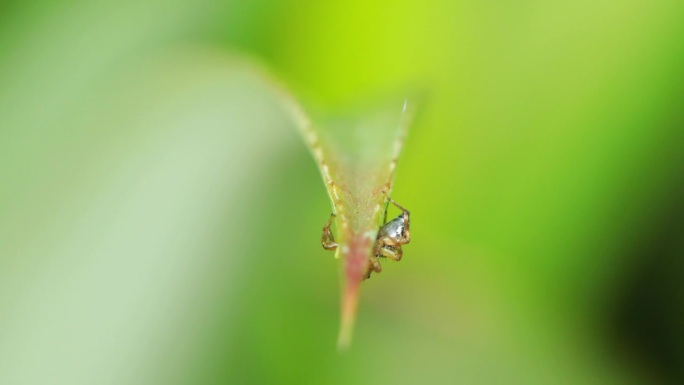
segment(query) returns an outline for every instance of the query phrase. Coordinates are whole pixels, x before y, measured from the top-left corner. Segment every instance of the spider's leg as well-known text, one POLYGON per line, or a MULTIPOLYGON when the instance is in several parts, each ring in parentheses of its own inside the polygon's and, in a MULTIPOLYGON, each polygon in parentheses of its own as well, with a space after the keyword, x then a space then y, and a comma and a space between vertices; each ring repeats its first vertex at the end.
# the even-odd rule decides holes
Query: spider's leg
POLYGON ((402 249, 400 244, 398 244, 393 246, 393 248, 385 247, 381 248, 378 253, 381 256, 389 258, 395 261, 399 261, 402 259, 403 253, 402 249))
POLYGON ((400 205, 390 197, 388 197, 388 201, 392 203, 403 212, 406 213, 410 214, 409 210, 405 209, 404 207, 400 205))
POLYGON ((382 267, 379 260, 377 256, 371 256, 369 260, 369 270, 371 270, 377 273, 379 273, 382 271, 382 267))
POLYGON ((386 203, 384 212, 384 216, 383 225, 387 223, 388 208, 389 204, 389 199, 386 203))
POLYGON ((368 268, 367 266, 367 272, 364 278, 365 279, 371 278, 370 277, 372 272, 380 273, 382 271, 382 267, 377 256, 374 255, 369 258, 368 268))
POLYGON ((338 245, 335 241, 334 237, 330 229, 330 228, 335 217, 335 213, 332 213, 329 220, 324 227, 321 240, 322 247, 327 250, 335 250, 338 245))

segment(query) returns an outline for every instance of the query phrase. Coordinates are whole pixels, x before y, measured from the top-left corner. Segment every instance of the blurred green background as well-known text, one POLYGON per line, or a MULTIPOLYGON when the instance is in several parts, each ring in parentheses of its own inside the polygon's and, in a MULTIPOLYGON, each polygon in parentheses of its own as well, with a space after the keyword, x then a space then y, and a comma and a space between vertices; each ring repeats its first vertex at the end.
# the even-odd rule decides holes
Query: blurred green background
POLYGON ((0 384, 684 384, 684 5, 681 1, 482 2, 478 1, 213 1, 17 1, 0 3, 0 384), (290 116, 256 66, 265 67, 307 104, 328 112, 384 92, 417 88, 427 93, 399 164, 393 197, 412 211, 412 240, 401 263, 385 263, 383 272, 364 283, 352 350, 338 354, 339 264, 319 246, 320 231, 331 210, 321 178, 290 116))

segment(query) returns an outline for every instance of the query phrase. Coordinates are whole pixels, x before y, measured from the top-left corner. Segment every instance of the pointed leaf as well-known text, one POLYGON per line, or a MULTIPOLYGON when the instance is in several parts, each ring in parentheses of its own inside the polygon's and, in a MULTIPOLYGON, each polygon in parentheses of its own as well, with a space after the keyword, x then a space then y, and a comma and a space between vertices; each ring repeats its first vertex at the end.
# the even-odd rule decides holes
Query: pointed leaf
POLYGON ((335 255, 343 259, 344 277, 341 312, 341 326, 338 344, 340 348, 346 348, 350 344, 357 307, 360 284, 367 272, 377 233, 382 223, 387 198, 390 194, 398 158, 404 143, 413 108, 405 101, 353 117, 347 116, 314 126, 308 125, 302 131, 319 167, 329 195, 336 218, 338 248, 335 255))

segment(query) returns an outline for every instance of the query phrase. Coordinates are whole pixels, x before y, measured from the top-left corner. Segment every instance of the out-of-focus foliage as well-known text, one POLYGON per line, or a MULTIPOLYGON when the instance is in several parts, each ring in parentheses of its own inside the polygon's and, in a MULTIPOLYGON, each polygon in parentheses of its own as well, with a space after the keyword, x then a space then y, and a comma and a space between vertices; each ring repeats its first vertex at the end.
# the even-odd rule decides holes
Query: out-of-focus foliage
POLYGON ((653 384, 684 381, 684 290, 681 285, 684 230, 684 4, 677 1, 478 2, 474 1, 323 2, 305 1, 181 2, 143 1, 101 2, 8 2, 0 8, 0 384, 395 383, 653 384), (339 310, 338 264, 319 247, 320 231, 331 210, 316 167, 269 83, 248 65, 232 60, 236 52, 261 60, 310 107, 329 112, 373 95, 416 87, 429 95, 409 136, 398 169, 392 196, 412 211, 412 239, 401 263, 385 263, 383 273, 363 283, 354 345, 342 356, 335 349, 339 310))

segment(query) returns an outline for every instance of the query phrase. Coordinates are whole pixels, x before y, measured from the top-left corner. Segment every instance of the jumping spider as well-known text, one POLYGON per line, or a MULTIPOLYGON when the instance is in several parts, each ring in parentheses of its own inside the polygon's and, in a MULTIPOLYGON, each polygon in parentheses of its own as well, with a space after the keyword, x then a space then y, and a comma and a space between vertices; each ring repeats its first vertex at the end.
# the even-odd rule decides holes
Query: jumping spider
MULTIPOLYGON (((401 206, 395 201, 388 197, 387 205, 391 202, 402 211, 402 214, 387 223, 387 207, 386 205, 383 224, 378 232, 373 249, 373 253, 369 260, 365 279, 369 279, 372 272, 380 273, 382 269, 379 259, 386 257, 397 261, 401 260, 403 253, 401 246, 410 242, 410 234, 409 230, 410 220, 410 212, 401 206)), ((335 217, 334 212, 324 227, 321 242, 324 249, 329 250, 336 250, 337 244, 330 229, 332 222, 335 217)))

